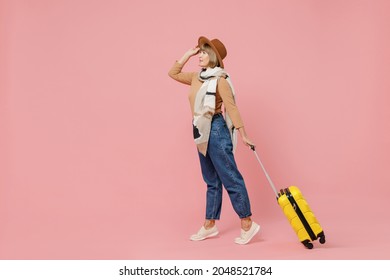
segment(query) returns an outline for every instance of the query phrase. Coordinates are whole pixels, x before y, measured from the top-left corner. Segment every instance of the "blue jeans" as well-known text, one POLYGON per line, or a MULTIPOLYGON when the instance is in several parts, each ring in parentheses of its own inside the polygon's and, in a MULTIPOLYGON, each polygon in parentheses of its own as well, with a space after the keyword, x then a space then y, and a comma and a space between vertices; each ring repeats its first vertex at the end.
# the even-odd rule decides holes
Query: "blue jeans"
POLYGON ((226 124, 225 120, 221 114, 213 116, 207 152, 206 157, 198 152, 200 160, 202 175, 204 180, 207 185, 206 206, 206 219, 213 219, 217 220, 220 218, 222 202, 222 184, 227 191, 233 207, 238 216, 242 219, 251 216, 250 202, 244 180, 237 167, 232 150, 233 148, 229 130, 226 124))

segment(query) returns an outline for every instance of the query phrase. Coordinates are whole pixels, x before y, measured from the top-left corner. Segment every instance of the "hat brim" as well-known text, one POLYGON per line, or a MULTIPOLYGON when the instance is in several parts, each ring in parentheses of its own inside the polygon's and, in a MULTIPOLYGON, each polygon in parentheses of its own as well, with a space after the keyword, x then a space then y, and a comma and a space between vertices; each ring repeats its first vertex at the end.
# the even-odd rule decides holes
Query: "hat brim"
POLYGON ((212 48, 216 55, 219 63, 219 66, 222 68, 224 68, 224 64, 222 59, 217 49, 211 41, 207 38, 203 36, 200 36, 198 40, 198 47, 200 47, 205 44, 209 45, 212 48))

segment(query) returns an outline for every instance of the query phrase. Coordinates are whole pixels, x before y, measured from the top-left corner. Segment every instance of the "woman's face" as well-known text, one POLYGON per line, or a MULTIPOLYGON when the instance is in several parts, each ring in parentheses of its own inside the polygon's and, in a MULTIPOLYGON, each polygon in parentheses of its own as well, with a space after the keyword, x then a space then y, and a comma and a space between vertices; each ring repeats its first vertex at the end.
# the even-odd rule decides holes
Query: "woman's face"
POLYGON ((203 50, 200 50, 199 53, 199 66, 203 68, 208 67, 210 60, 208 53, 203 50))

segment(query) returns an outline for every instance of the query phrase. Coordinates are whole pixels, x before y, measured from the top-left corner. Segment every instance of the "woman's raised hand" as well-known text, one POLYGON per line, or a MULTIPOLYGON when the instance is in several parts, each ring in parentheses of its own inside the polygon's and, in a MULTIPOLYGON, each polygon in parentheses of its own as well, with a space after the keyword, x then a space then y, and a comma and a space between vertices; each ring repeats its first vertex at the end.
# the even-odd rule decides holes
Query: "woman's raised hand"
POLYGON ((187 51, 187 53, 190 57, 195 55, 199 52, 200 48, 198 47, 194 47, 196 48, 192 48, 187 51))
POLYGON ((182 64, 186 63, 189 59, 191 57, 195 55, 199 52, 200 48, 199 47, 196 47, 189 49, 183 56, 180 60, 177 61, 182 64))

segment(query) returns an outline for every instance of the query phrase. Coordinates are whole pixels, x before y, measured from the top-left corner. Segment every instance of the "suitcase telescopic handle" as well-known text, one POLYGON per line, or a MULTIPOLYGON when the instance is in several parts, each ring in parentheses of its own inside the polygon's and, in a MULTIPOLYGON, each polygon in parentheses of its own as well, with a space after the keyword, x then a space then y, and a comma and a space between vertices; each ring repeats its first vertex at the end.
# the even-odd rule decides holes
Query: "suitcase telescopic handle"
POLYGON ((258 155, 255 149, 255 147, 256 146, 252 145, 250 147, 253 151, 263 171, 267 179, 277 198, 279 197, 277 189, 276 189, 274 184, 271 179, 263 164, 258 155))

